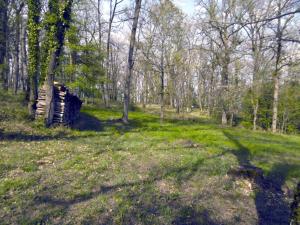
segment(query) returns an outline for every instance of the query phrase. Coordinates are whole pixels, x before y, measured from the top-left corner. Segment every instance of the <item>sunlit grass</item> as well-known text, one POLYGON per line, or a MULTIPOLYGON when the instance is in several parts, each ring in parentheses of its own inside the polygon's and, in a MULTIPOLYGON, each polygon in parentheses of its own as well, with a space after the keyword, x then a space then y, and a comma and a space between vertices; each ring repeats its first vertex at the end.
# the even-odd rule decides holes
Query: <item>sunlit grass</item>
MULTIPOLYGON (((266 175, 284 174, 284 183, 292 190, 300 179, 300 136, 275 135, 264 132, 254 132, 239 128, 225 128, 217 125, 205 117, 200 117, 198 113, 177 118, 175 113, 168 112, 165 122, 161 123, 155 109, 137 109, 130 113, 130 124, 125 126, 118 120, 122 114, 118 108, 106 109, 89 106, 83 108, 82 112, 100 123, 100 130, 84 130, 59 127, 51 129, 44 129, 41 122, 32 122, 20 118, 0 121, 0 218, 1 224, 31 224, 43 222, 47 223, 104 224, 140 224, 203 223, 213 221, 217 223, 232 224, 236 215, 241 216, 241 224, 247 220, 249 225, 256 220, 253 196, 244 196, 227 177, 227 172, 231 167, 239 165, 241 158, 246 157, 252 165, 262 168, 266 175), (235 206, 228 215, 227 211, 229 203, 235 206)), ((19 105, 17 109, 23 112, 27 109, 19 105)))

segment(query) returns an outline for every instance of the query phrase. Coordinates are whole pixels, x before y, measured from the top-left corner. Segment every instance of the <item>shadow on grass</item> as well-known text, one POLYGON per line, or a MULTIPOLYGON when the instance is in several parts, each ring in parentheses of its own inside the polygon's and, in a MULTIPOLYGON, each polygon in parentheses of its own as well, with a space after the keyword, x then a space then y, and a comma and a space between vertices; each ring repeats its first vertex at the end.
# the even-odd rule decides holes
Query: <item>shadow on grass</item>
MULTIPOLYGON (((85 138, 95 136, 98 134, 86 133, 81 133, 78 135, 73 135, 63 130, 56 133, 52 135, 44 134, 32 134, 21 131, 17 132, 5 131, 0 129, 0 141, 22 141, 29 142, 38 141, 61 140, 61 139, 66 140, 74 140, 80 138, 85 138)), ((74 122, 70 127, 74 130, 83 131, 97 131, 95 132, 103 131, 104 127, 104 125, 108 125, 104 122, 103 123, 95 117, 85 113, 80 113, 80 115, 79 119, 74 122)), ((109 125, 111 126, 114 124, 112 123, 109 125)))
POLYGON ((130 124, 124 124, 121 119, 119 119, 101 120, 94 116, 88 113, 81 112, 80 115, 79 119, 72 124, 71 128, 75 130, 82 131, 94 131, 99 132, 103 131, 108 128, 112 128, 122 134, 133 130, 133 129, 140 128, 148 125, 147 124, 147 123, 158 122, 159 120, 155 118, 151 118, 137 119, 130 120, 130 124))
POLYGON ((33 134, 27 133, 23 131, 16 132, 4 131, 0 129, 0 141, 16 141, 29 142, 42 141, 61 140, 75 140, 79 138, 84 138, 96 136, 96 134, 86 134, 76 135, 68 134, 68 132, 60 131, 52 135, 44 134, 33 134))
POLYGON ((52 135, 42 135, 28 134, 21 131, 19 132, 4 132, 0 130, 0 141, 24 141, 28 142, 37 141, 46 141, 60 139, 75 139, 75 137, 72 137, 68 136, 63 132, 59 132, 58 134, 52 135))
MULTIPOLYGON (((121 134, 124 134, 128 132, 134 132, 135 129, 137 133, 142 129, 148 131, 157 131, 172 132, 172 125, 181 126, 193 125, 202 123, 203 125, 207 121, 200 119, 195 118, 183 119, 165 119, 162 125, 167 124, 167 126, 152 126, 152 124, 159 124, 160 122, 159 118, 155 116, 146 116, 141 118, 137 118, 131 119, 129 124, 124 124, 121 119, 107 120, 100 120, 96 117, 90 114, 82 112, 78 120, 77 120, 70 126, 73 130, 82 131, 82 132, 87 131, 101 132, 107 129, 114 129, 121 134)), ((71 135, 66 133, 62 131, 52 135, 44 134, 32 134, 21 131, 17 132, 4 131, 0 129, 0 141, 26 141, 30 142, 35 141, 45 141, 62 139, 71 140, 79 138, 91 137, 93 135, 84 133, 78 135, 71 135)))
MULTIPOLYGON (((284 163, 280 163, 274 165, 269 173, 261 178, 254 179, 255 186, 257 187, 257 191, 255 199, 256 208, 258 216, 258 225, 266 225, 264 224, 272 225, 278 225, 289 224, 290 216, 290 208, 288 202, 286 201, 284 192, 282 191, 282 187, 290 171, 300 170, 300 165, 292 165, 284 163)), ((228 132, 223 131, 224 135, 231 141, 235 144, 238 149, 231 152, 235 155, 239 162, 240 166, 246 166, 256 168, 250 163, 251 155, 250 150, 246 147, 234 136, 228 132)))
POLYGON ((129 124, 124 124, 121 119, 109 120, 102 120, 102 121, 95 117, 86 113, 80 113, 79 119, 75 121, 70 127, 71 129, 79 131, 84 133, 79 133, 79 135, 74 135, 64 131, 59 131, 53 134, 43 134, 42 132, 35 134, 28 133, 24 131, 7 131, 0 129, 0 141, 22 141, 29 142, 40 141, 59 140, 63 139, 64 140, 74 140, 80 138, 85 138, 95 136, 102 136, 106 134, 99 134, 103 131, 108 128, 110 129, 113 128, 121 134, 132 131, 134 129, 145 126, 147 123, 156 122, 156 119, 146 119, 143 121, 138 120, 134 120, 129 124), (98 133, 85 133, 85 131, 100 132, 98 133))
MULTIPOLYGON (((130 206, 125 214, 125 216, 122 220, 121 224, 136 224, 142 218, 142 224, 160 224, 159 220, 157 223, 148 219, 154 215, 158 218, 162 218, 161 214, 161 210, 165 209, 175 212, 172 216, 172 224, 207 224, 214 225, 221 224, 214 221, 210 216, 209 211, 203 208, 197 209, 196 205, 188 205, 177 196, 173 196, 168 194, 164 194, 156 191, 154 187, 157 182, 170 177, 175 177, 178 184, 180 184, 190 179, 196 173, 203 163, 204 161, 221 157, 227 153, 227 151, 222 152, 222 153, 209 157, 196 160, 188 165, 166 168, 155 168, 150 173, 148 178, 140 180, 112 185, 102 185, 91 192, 86 194, 76 196, 70 200, 64 199, 57 199, 47 192, 48 188, 35 197, 35 205, 48 205, 51 207, 59 207, 63 213, 67 213, 70 208, 75 204, 83 203, 102 195, 111 195, 120 194, 120 190, 124 191, 122 198, 126 200, 126 202, 130 202, 130 206)), ((112 220, 116 217, 118 213, 124 211, 123 206, 119 204, 119 208, 115 208, 107 220, 100 224, 116 224, 112 220)), ((56 190, 50 189, 54 194, 56 190)), ((91 220, 89 224, 94 224, 91 220)))
POLYGON ((82 131, 101 131, 103 130, 103 126, 100 120, 97 119, 97 118, 86 113, 80 113, 79 119, 75 121, 71 126, 72 129, 82 131))

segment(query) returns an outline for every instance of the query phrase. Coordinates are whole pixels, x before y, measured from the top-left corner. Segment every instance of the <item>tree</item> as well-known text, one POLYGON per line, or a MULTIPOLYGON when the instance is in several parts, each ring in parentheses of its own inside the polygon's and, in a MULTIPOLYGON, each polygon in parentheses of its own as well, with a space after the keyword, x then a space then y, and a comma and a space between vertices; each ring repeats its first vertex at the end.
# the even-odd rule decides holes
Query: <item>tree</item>
POLYGON ((299 129, 297 123, 298 115, 292 108, 298 108, 297 94, 299 81, 299 17, 294 15, 300 11, 296 0, 198 0, 197 16, 185 15, 173 0, 144 1, 141 10, 139 1, 131 1, 134 6, 131 14, 125 5, 130 2, 123 0, 85 0, 73 2, 72 0, 9 0, 0 0, 0 75, 3 88, 20 93, 26 93, 29 114, 33 117, 39 84, 44 84, 47 91, 45 121, 47 126, 51 125, 53 114, 53 81, 66 84, 70 90, 89 103, 98 102, 106 106, 112 101, 123 106, 123 122, 128 123, 129 104, 140 104, 144 107, 154 104, 158 106, 161 121, 164 120, 166 107, 176 113, 189 113, 197 109, 202 114, 215 118, 223 124, 234 125, 242 124, 250 128, 287 132, 299 129), (124 40, 127 24, 131 30, 130 43, 124 40), (139 11, 138 16, 133 16, 134 9, 139 11))
POLYGON ((105 96, 105 105, 108 106, 108 102, 109 100, 112 96, 111 92, 112 92, 111 84, 110 83, 112 79, 111 74, 110 62, 111 60, 110 56, 111 52, 110 53, 111 47, 111 37, 112 27, 114 20, 115 17, 118 12, 115 10, 117 10, 117 6, 125 0, 110 0, 110 13, 108 25, 107 43, 106 46, 106 67, 107 75, 106 90, 104 94, 105 96))
POLYGON ((239 33, 241 29, 239 25, 235 26, 229 26, 230 23, 234 23, 239 24, 242 16, 240 8, 237 1, 223 0, 220 1, 216 0, 206 2, 201 0, 201 6, 205 9, 207 14, 208 24, 202 28, 205 35, 209 39, 216 45, 218 50, 215 52, 218 66, 220 67, 220 72, 221 78, 219 90, 219 104, 222 124, 225 125, 228 123, 229 112, 231 111, 229 103, 230 91, 230 65, 235 59, 235 53, 237 46, 241 44, 239 33))
POLYGON ((46 34, 48 41, 49 45, 47 51, 47 65, 45 85, 46 93, 46 103, 45 120, 45 124, 48 128, 52 124, 54 112, 54 89, 53 84, 56 71, 59 64, 59 59, 61 55, 64 42, 65 34, 66 30, 69 26, 71 19, 71 14, 72 0, 58 1, 60 0, 49 0, 49 11, 47 16, 46 29, 46 34))
POLYGON ((250 95, 251 100, 253 115, 253 130, 257 130, 257 125, 259 105, 259 100, 261 92, 263 76, 266 72, 263 68, 269 66, 264 61, 264 52, 267 52, 264 50, 266 41, 264 35, 266 28, 266 22, 255 23, 255 21, 262 20, 267 16, 269 8, 265 10, 261 7, 255 7, 260 3, 252 0, 245 3, 245 9, 247 13, 247 18, 250 22, 243 28, 246 32, 249 39, 250 48, 250 52, 252 60, 252 76, 251 97, 250 95))
POLYGON ((8 0, 0 0, 0 79, 2 79, 2 83, 3 89, 8 89, 7 78, 7 35, 8 29, 7 31, 8 25, 8 17, 7 13, 8 7, 8 0))
POLYGON ((28 105, 29 114, 34 117, 36 108, 35 104, 38 97, 38 79, 39 75, 40 55, 39 36, 40 26, 40 22, 41 4, 40 0, 28 0, 28 39, 29 57, 28 74, 30 82, 30 95, 28 105))
POLYGON ((142 0, 136 0, 135 3, 135 7, 133 23, 131 32, 130 41, 129 51, 128 56, 128 60, 127 73, 125 81, 124 100, 124 108, 123 115, 122 119, 124 123, 128 123, 128 113, 130 101, 130 95, 131 81, 133 68, 134 64, 133 55, 135 46, 136 38, 136 34, 141 6, 141 4, 142 0))
POLYGON ((283 21, 282 17, 279 15, 281 15, 284 8, 284 7, 291 1, 287 0, 284 2, 282 0, 278 0, 277 3, 277 21, 275 34, 276 38, 275 55, 275 68, 273 74, 272 73, 274 85, 273 102, 273 106, 272 127, 272 132, 274 133, 277 131, 278 115, 279 90, 280 80, 280 74, 282 69, 283 57, 283 41, 282 41, 284 33, 290 20, 292 19, 293 15, 283 21))
POLYGON ((15 66, 14 85, 14 93, 17 94, 19 84, 20 72, 20 66, 19 68, 20 62, 20 38, 21 22, 22 18, 21 17, 21 12, 25 4, 22 1, 18 2, 13 1, 13 7, 15 11, 15 28, 16 34, 14 46, 15 46, 15 66))
POLYGON ((158 4, 154 4, 151 9, 149 16, 150 23, 153 23, 154 27, 153 34, 153 45, 150 52, 148 60, 149 60, 152 66, 155 73, 159 75, 159 89, 158 87, 160 110, 160 120, 163 121, 164 119, 165 103, 166 88, 168 79, 167 75, 170 72, 171 54, 177 51, 175 43, 181 44, 176 40, 176 35, 180 35, 181 29, 181 25, 183 21, 183 16, 180 10, 169 0, 161 0, 158 4))

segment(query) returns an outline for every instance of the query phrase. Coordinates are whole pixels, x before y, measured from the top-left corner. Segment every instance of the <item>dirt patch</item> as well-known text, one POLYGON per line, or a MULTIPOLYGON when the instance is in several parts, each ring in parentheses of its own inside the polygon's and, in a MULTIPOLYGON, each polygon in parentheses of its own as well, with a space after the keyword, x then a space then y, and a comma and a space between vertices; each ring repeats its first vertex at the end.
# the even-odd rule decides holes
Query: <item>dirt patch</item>
POLYGON ((198 143, 196 143, 190 140, 181 139, 181 140, 176 141, 172 144, 175 146, 179 146, 185 148, 198 148, 203 147, 198 143))
POLYGON ((176 189, 174 184, 170 181, 164 180, 159 180, 161 181, 157 181, 156 184, 157 188, 159 189, 160 193, 165 194, 172 194, 176 192, 176 189))
POLYGON ((253 181, 257 182, 261 182, 263 178, 263 170, 257 167, 250 165, 241 165, 237 167, 233 167, 228 171, 228 175, 230 175, 237 178, 242 178, 251 180, 253 183, 253 181))
POLYGON ((39 168, 40 169, 41 169, 46 166, 49 165, 53 165, 54 163, 54 159, 52 157, 48 156, 46 157, 45 157, 41 159, 36 162, 38 164, 39 168))
POLYGON ((235 181, 234 184, 235 187, 234 188, 240 193, 245 196, 251 196, 251 194, 255 193, 253 192, 254 190, 254 186, 252 182, 246 179, 239 179, 235 181))
POLYGON ((199 180, 191 180, 182 186, 185 188, 182 190, 185 194, 185 202, 189 202, 201 208, 207 209, 210 213, 211 218, 215 221, 219 221, 215 224, 222 224, 227 225, 231 224, 250 225, 257 224, 257 214, 254 200, 252 196, 253 188, 249 181, 245 179, 233 179, 229 176, 219 177, 221 176, 207 177, 201 177, 202 182, 199 185, 199 180))

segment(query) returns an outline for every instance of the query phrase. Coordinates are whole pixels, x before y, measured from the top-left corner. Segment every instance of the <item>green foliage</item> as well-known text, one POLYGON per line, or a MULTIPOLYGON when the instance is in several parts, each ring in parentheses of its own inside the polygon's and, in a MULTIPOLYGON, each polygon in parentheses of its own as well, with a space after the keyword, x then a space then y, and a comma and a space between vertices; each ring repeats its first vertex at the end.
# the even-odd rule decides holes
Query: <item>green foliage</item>
POLYGON ((89 97, 99 97, 100 93, 99 89, 101 84, 105 81, 105 71, 103 67, 103 62, 104 56, 98 45, 92 42, 86 43, 80 43, 81 35, 78 28, 80 25, 78 21, 72 21, 69 28, 66 33, 65 53, 62 57, 60 67, 57 69, 56 80, 62 83, 66 83, 68 87, 81 96, 86 98, 89 97))
MULTIPOLYGON (((272 112, 273 92, 273 88, 272 83, 264 83, 264 84, 262 88, 262 92, 260 96, 258 96, 259 108, 258 107, 257 124, 258 126, 266 130, 267 130, 271 127, 272 119, 272 112)), ((251 90, 248 90, 243 100, 242 111, 241 116, 242 114, 242 120, 248 123, 248 124, 253 122, 253 103, 251 90)))
POLYGON ((57 0, 49 0, 48 5, 49 11, 47 12, 43 23, 45 27, 46 33, 41 50, 42 54, 41 76, 40 80, 44 80, 48 71, 48 67, 50 60, 51 55, 55 52, 56 55, 59 56, 64 42, 65 35, 65 31, 69 28, 71 20, 71 14, 72 0, 61 1, 57 0))
MULTIPOLYGON (((242 104, 242 110, 241 114, 243 121, 244 124, 248 124, 252 124, 253 118, 253 110, 252 95, 252 90, 248 89, 243 99, 242 104)), ((249 127, 248 125, 245 127, 249 127)), ((253 125, 249 126, 251 127, 253 125)))
POLYGON ((264 84, 262 93, 259 99, 258 121, 259 126, 263 128, 264 129, 270 129, 272 123, 272 119, 273 99, 273 94, 274 90, 273 87, 273 83, 268 83, 264 84))
POLYGON ((41 27, 40 20, 41 8, 41 4, 40 0, 28 0, 28 23, 27 27, 28 31, 28 47, 29 51, 28 56, 28 75, 30 82, 30 99, 32 104, 33 104, 37 97, 37 89, 36 91, 38 85, 36 82, 38 81, 40 62, 40 57, 39 36, 41 27))
MULTIPOLYGON (((4 63, 5 64, 0 64, 0 76, 3 72, 8 71, 9 66, 8 65, 4 63)), ((3 78, 5 77, 1 76, 0 78, 0 82, 3 82, 3 78)))
POLYGON ((245 120, 246 121, 242 121, 239 123, 239 127, 240 126, 244 128, 251 129, 253 128, 253 124, 249 121, 245 120))
POLYGON ((86 96, 91 97, 98 97, 100 93, 99 88, 100 84, 104 82, 105 71, 101 64, 103 60, 103 56, 95 44, 88 44, 84 45, 77 46, 77 63, 74 65, 66 65, 66 72, 70 75, 75 75, 74 80, 68 83, 68 86, 73 89, 77 90, 86 96))
MULTIPOLYGON (((22 95, 13 95, 9 92, 0 91, 0 105, 1 103, 0 110, 0 122, 4 122, 4 121, 8 122, 17 121, 21 121, 25 120, 29 117, 28 116, 26 108, 22 107, 24 96, 22 95)), ((0 134, 1 136, 1 131, 0 134)))
MULTIPOLYGON (((300 131, 300 86, 299 82, 290 81, 281 86, 279 97, 278 117, 278 121, 279 127, 282 132, 289 133, 295 133, 300 131)), ((259 103, 257 125, 262 128, 266 130, 270 129, 272 121, 273 99, 273 83, 269 82, 264 84, 262 88, 262 94, 258 97, 259 103)), ((242 111, 241 115, 243 121, 241 125, 245 127, 251 128, 253 120, 253 108, 252 95, 251 90, 248 90, 243 100, 242 111)))
POLYGON ((298 82, 293 81, 286 83, 281 89, 279 103, 279 120, 281 125, 281 129, 286 132, 288 133, 292 133, 299 132, 300 130, 300 83, 298 82))
POLYGON ((66 47, 67 47, 72 51, 78 51, 82 50, 82 48, 80 44, 80 37, 78 28, 79 24, 78 25, 77 21, 74 21, 70 24, 70 28, 67 30, 66 35, 66 47))

